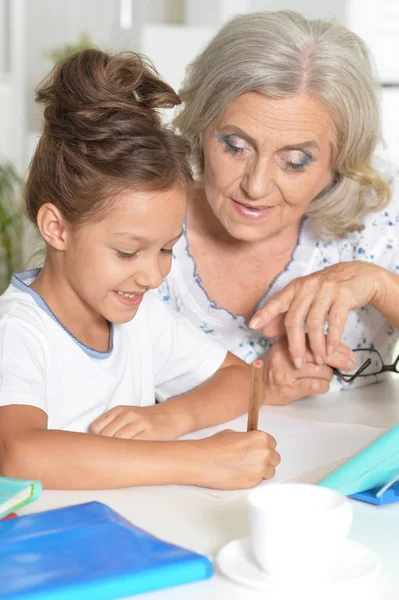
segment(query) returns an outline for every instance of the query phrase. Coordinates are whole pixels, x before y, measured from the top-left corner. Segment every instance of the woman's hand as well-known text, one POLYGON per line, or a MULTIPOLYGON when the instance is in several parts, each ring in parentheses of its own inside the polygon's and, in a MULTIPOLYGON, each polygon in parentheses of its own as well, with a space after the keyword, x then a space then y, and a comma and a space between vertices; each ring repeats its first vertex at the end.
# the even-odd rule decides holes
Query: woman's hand
POLYGON ((167 410, 167 402, 146 407, 117 406, 102 415, 91 424, 90 428, 90 432, 98 435, 126 439, 132 439, 166 441, 174 440, 186 431, 184 427, 180 431, 179 414, 167 410))
POLYGON ((345 371, 352 371, 356 364, 356 359, 352 351, 343 344, 339 344, 336 350, 327 357, 327 364, 317 365, 314 361, 313 355, 307 346, 305 357, 305 364, 299 369, 295 368, 290 357, 287 338, 284 337, 276 341, 267 353, 263 356, 264 368, 265 398, 264 403, 268 405, 285 405, 309 395, 320 395, 328 392, 333 375, 333 368, 345 371))
MULTIPOLYGON (((197 485, 219 489, 246 489, 259 484, 262 480, 274 477, 276 468, 280 462, 280 456, 276 450, 276 441, 272 436, 262 431, 252 431, 244 433, 226 430, 204 439, 200 439, 197 443, 200 450, 201 464, 198 473, 193 473, 197 485)), ((194 471, 196 466, 192 462, 194 471)))
POLYGON ((387 272, 383 269, 365 262, 342 262, 307 276, 296 279, 274 296, 255 314, 250 323, 251 329, 261 329, 265 336, 274 337, 283 333, 287 335, 290 355, 297 369, 301 369, 306 360, 305 326, 308 333, 310 348, 318 365, 325 364, 328 356, 332 354, 340 342, 345 326, 349 311, 370 304, 378 305, 385 292, 384 287, 387 281, 387 272), (328 332, 326 337, 324 331, 326 321, 328 321, 328 332))

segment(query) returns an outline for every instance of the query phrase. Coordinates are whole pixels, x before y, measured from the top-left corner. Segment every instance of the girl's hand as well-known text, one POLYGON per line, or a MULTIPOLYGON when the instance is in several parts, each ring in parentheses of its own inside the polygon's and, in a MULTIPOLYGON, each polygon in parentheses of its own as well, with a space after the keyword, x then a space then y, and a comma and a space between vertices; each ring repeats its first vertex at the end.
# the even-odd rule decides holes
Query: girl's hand
POLYGON ((231 430, 225 430, 210 437, 197 441, 200 449, 201 463, 200 472, 196 474, 197 485, 218 489, 244 489, 253 487, 265 479, 270 479, 274 477, 276 468, 280 462, 280 456, 276 450, 276 442, 273 437, 263 431, 253 431, 245 433, 236 432, 231 430))
POLYGON ((179 414, 166 410, 167 402, 147 407, 116 406, 101 416, 92 423, 90 427, 90 432, 97 435, 127 439, 153 440, 164 441, 174 440, 185 432, 185 428, 179 423, 179 414))
POLYGON ((384 269, 365 262, 342 262, 307 276, 296 279, 274 296, 255 314, 250 323, 252 329, 261 329, 265 336, 274 337, 283 333, 287 335, 290 356, 297 369, 301 369, 306 360, 305 326, 308 333, 310 347, 317 364, 325 364, 340 342, 349 311, 377 301, 379 295, 383 295, 382 285, 384 269), (328 332, 326 337, 324 331, 326 321, 328 321, 328 332))
POLYGON ((285 405, 309 395, 316 395, 328 393, 333 374, 333 368, 343 371, 353 371, 356 365, 356 359, 352 351, 343 344, 339 344, 336 350, 327 357, 327 365, 317 365, 307 345, 304 365, 299 369, 295 368, 290 357, 287 338, 284 337, 276 341, 267 353, 263 356, 264 368, 265 398, 264 403, 268 405, 285 405))

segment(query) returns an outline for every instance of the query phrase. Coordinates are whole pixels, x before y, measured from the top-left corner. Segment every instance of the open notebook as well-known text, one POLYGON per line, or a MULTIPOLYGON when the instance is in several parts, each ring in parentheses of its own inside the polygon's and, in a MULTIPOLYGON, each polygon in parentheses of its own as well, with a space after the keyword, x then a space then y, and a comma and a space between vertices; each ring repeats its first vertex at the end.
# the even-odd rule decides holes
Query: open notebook
MULTIPOLYGON (((385 432, 383 429, 354 424, 328 423, 305 420, 283 416, 261 408, 258 428, 271 434, 277 441, 277 449, 281 456, 281 461, 271 482, 281 482, 291 480, 305 473, 350 457, 361 450, 385 432)), ((237 431, 246 431, 248 417, 244 415, 222 425, 205 429, 185 435, 182 439, 200 439, 214 434, 224 429, 233 429, 237 431)), ((198 492, 220 497, 228 497, 244 493, 243 491, 224 491, 201 488, 192 488, 198 492)))

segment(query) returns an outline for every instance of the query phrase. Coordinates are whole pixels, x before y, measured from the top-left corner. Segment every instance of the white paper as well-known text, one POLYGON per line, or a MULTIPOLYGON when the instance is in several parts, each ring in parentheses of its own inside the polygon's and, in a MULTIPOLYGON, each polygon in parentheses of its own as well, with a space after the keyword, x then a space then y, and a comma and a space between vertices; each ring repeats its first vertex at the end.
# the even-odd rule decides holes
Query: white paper
MULTIPOLYGON (((383 429, 354 424, 328 423, 296 419, 261 411, 259 415, 259 429, 270 433, 277 441, 277 450, 281 456, 281 462, 277 469, 275 477, 270 481, 275 483, 290 480, 304 473, 352 456, 384 433, 383 429)), ((233 429, 237 431, 246 431, 247 423, 247 416, 245 415, 227 423, 188 434, 180 439, 201 439, 212 435, 224 429, 233 429)), ((220 497, 227 497, 241 494, 243 490, 231 491, 225 491, 202 488, 193 488, 198 492, 220 497)))

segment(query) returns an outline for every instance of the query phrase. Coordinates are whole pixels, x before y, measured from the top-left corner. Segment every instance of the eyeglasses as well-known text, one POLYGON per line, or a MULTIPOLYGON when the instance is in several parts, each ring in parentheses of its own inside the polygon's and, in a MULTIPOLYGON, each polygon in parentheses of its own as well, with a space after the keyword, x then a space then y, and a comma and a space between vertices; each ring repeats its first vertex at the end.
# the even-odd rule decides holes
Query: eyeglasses
POLYGON ((340 371, 336 369, 333 369, 334 374, 346 383, 351 383, 358 377, 365 377, 380 374, 384 372, 394 372, 399 373, 399 354, 392 365, 385 365, 381 356, 377 350, 360 348, 352 351, 356 353, 357 361, 357 366, 353 373, 340 371))

